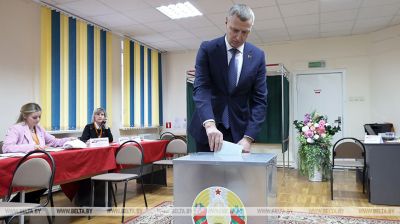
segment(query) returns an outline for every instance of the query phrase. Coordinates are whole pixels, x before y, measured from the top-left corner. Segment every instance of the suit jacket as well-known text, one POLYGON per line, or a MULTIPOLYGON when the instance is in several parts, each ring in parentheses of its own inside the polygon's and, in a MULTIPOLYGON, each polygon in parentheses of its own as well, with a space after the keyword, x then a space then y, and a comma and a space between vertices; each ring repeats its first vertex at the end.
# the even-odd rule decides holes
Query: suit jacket
MULTIPOLYGON (((2 149, 4 153, 11 152, 28 152, 34 150, 34 147, 36 144, 33 139, 29 127, 23 121, 10 127, 7 132, 4 141, 2 149)), ((58 139, 52 135, 47 133, 41 126, 37 125, 36 128, 36 133, 39 140, 40 146, 44 146, 47 145, 52 147, 56 147, 61 146, 71 138, 66 138, 58 139)))
POLYGON ((198 143, 207 144, 208 140, 204 127, 202 126, 203 122, 209 119, 213 119, 218 123, 222 123, 222 115, 225 108, 228 104, 229 112, 230 126, 233 139, 236 143, 246 135, 255 139, 261 129, 261 125, 265 119, 266 111, 266 97, 267 93, 266 78, 265 55, 263 51, 251 44, 246 42, 244 46, 243 55, 243 63, 238 84, 232 93, 229 93, 228 88, 229 83, 228 74, 228 70, 227 51, 225 41, 225 36, 213 40, 204 42, 203 41, 197 54, 195 70, 195 78, 193 94, 193 99, 196 107, 189 128, 189 132, 195 139, 198 143))
MULTIPOLYGON (((87 124, 84 129, 81 137, 80 138, 81 141, 85 142, 91 138, 98 138, 97 134, 95 128, 96 130, 94 123, 90 123, 92 124, 87 124)), ((111 128, 106 128, 102 127, 102 133, 101 137, 107 137, 109 138, 109 142, 111 142, 113 141, 113 137, 111 132, 110 129, 111 128)))

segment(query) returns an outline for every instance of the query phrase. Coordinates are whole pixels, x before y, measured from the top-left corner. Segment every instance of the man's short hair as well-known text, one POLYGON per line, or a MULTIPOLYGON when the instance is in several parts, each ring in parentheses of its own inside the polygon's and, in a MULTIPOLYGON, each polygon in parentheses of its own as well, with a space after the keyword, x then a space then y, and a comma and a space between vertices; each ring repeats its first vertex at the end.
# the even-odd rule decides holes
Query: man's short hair
POLYGON ((247 21, 251 20, 253 26, 255 18, 255 17, 254 13, 251 8, 246 5, 242 4, 234 4, 230 9, 228 13, 228 17, 230 17, 236 15, 242 21, 247 21))

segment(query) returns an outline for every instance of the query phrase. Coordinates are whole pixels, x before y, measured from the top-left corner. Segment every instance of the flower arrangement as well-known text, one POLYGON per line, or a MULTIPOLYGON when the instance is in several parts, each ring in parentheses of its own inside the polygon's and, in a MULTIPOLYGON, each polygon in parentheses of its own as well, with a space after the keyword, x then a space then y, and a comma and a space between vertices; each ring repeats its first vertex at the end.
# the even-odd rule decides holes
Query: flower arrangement
POLYGON ((300 167, 300 173, 309 177, 312 178, 314 174, 314 169, 321 170, 323 178, 325 179, 329 176, 330 172, 331 165, 330 160, 330 150, 332 137, 340 130, 340 126, 334 126, 330 125, 327 121, 327 116, 319 115, 316 111, 305 115, 304 120, 302 121, 295 120, 294 123, 295 127, 298 131, 299 134, 297 138, 300 143, 299 149, 300 167))

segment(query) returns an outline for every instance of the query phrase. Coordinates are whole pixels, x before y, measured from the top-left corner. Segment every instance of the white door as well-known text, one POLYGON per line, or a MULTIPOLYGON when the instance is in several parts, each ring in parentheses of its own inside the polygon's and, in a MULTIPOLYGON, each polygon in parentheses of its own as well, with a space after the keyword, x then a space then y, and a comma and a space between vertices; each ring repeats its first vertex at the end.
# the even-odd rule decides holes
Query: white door
MULTIPOLYGON (((343 72, 328 72, 324 73, 301 74, 297 74, 296 79, 296 111, 294 115, 294 120, 303 120, 306 113, 311 113, 312 111, 316 111, 322 115, 327 115, 329 123, 337 125, 340 123, 341 130, 343 130, 345 120, 343 118, 343 106, 344 102, 343 89, 343 72)), ((332 143, 333 144, 339 139, 343 137, 343 132, 339 131, 333 138, 332 143)), ((297 153, 298 143, 296 139, 295 150, 297 153)), ((296 132, 294 136, 298 136, 296 132)))

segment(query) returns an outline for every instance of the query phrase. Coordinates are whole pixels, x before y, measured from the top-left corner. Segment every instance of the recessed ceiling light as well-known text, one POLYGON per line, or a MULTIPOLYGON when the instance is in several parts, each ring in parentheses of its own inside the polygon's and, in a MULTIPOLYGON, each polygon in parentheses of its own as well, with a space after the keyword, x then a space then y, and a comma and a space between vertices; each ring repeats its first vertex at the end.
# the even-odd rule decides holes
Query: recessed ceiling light
POLYGON ((189 2, 185 2, 183 3, 171 4, 167 6, 163 6, 157 7, 158 10, 167 16, 172 19, 177 19, 191 17, 197 16, 201 16, 203 14, 189 2))

